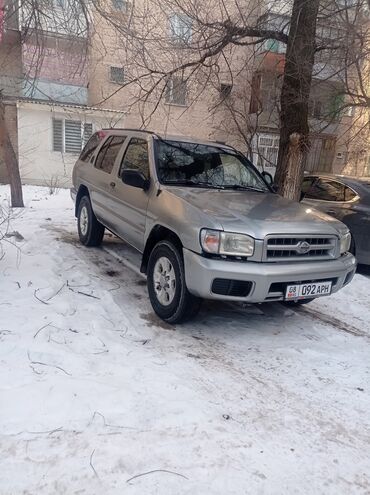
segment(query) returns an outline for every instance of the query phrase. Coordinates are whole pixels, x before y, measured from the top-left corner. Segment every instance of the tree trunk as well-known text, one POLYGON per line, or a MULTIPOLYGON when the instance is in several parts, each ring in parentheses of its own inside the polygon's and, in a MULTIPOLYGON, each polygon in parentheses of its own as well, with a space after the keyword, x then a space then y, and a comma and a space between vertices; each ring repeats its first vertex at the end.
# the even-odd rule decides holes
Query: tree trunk
POLYGON ((303 155, 301 145, 301 136, 297 133, 293 133, 290 137, 288 156, 287 159, 287 166, 286 175, 284 179, 281 184, 280 193, 282 196, 298 201, 300 200, 301 192, 299 187, 297 190, 296 183, 296 177, 300 176, 301 172, 303 159, 303 155))
POLYGON ((294 0, 291 22, 286 54, 286 58, 281 97, 280 130, 280 141, 277 168, 275 178, 279 193, 291 199, 299 200, 300 195, 300 188, 303 177, 305 157, 309 149, 309 130, 308 119, 309 101, 316 42, 316 24, 320 0, 294 0), (294 162, 294 156, 299 156, 298 164, 294 162))
POLYGON ((5 163, 7 170, 11 192, 11 207, 24 207, 23 198, 22 187, 17 157, 10 139, 6 123, 5 114, 5 106, 0 96, 0 146, 2 150, 5 163))

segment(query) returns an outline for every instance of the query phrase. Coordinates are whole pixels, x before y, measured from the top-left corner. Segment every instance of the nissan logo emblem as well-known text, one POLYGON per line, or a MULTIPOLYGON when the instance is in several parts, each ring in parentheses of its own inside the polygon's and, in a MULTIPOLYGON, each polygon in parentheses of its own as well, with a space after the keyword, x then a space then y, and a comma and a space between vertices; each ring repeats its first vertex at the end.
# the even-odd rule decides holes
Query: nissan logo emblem
POLYGON ((299 254, 307 254, 310 250, 311 247, 309 243, 305 241, 300 241, 302 242, 299 242, 296 248, 296 252, 299 254))

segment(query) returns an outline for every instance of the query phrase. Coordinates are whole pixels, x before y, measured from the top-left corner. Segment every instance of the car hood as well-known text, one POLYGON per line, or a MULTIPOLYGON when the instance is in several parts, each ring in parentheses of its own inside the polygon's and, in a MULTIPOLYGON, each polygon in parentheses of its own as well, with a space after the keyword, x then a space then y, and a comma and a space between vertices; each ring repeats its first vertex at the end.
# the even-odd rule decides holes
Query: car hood
POLYGON ((348 231, 347 227, 337 220, 319 211, 305 205, 283 198, 277 194, 269 193, 261 193, 250 191, 238 191, 176 187, 171 187, 171 193, 194 207, 199 208, 205 215, 212 216, 213 221, 219 222, 224 230, 239 233, 246 233, 257 239, 261 239, 270 234, 341 234, 348 231))

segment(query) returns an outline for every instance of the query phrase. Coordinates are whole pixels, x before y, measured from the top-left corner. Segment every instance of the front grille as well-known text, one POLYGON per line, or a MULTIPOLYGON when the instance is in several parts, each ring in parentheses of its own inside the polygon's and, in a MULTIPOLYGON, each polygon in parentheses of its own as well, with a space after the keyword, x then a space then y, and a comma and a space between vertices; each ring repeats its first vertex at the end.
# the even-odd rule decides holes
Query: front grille
POLYGON ((212 293, 220 295, 238 297, 246 297, 250 294, 252 287, 252 282, 248 281, 244 281, 225 279, 214 279, 212 286, 212 293))
POLYGON ((279 235, 273 235, 265 237, 264 248, 263 261, 272 262, 286 261, 317 260, 322 260, 335 258, 337 247, 337 238, 334 236, 310 235, 312 236, 296 235, 291 236, 279 235))

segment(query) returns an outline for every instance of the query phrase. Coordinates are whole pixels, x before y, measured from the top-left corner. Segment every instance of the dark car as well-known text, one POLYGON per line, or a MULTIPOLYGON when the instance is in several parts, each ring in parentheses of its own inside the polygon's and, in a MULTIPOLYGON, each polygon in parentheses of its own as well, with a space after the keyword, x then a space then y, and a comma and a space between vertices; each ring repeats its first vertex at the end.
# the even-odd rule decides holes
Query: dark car
POLYGON ((356 256, 359 263, 370 265, 370 177, 366 178, 356 178, 347 176, 331 175, 312 175, 305 176, 302 186, 302 201, 307 204, 328 214, 338 219, 348 226, 352 234, 352 249, 356 256))

